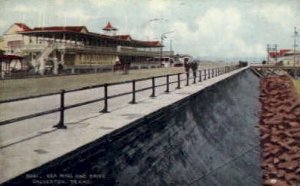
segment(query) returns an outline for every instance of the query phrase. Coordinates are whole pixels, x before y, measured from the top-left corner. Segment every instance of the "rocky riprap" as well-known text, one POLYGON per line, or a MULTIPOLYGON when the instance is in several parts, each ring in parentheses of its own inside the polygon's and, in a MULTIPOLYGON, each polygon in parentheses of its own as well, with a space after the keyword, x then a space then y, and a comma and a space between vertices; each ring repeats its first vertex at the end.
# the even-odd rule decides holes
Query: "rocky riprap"
POLYGON ((262 108, 261 110, 260 125, 260 130, 262 153, 262 164, 264 185, 275 185, 279 186, 290 185, 300 186, 300 105, 299 98, 295 90, 292 82, 288 76, 276 76, 274 77, 269 77, 261 80, 261 91, 260 100, 262 108))

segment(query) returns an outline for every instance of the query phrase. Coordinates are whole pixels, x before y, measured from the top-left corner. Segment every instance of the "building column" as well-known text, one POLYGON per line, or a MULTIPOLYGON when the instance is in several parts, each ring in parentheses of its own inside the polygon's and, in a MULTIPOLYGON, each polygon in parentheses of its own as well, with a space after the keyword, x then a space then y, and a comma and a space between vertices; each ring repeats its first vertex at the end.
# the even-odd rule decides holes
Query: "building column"
POLYGON ((63 66, 65 62, 64 61, 65 56, 65 52, 61 52, 60 62, 63 66))
POLYGON ((76 33, 75 41, 75 45, 79 44, 78 43, 78 35, 76 33))
POLYGON ((64 32, 63 37, 64 43, 66 43, 66 37, 64 32))
POLYGON ((45 59, 43 58, 41 58, 39 64, 40 64, 39 69, 39 71, 40 75, 44 75, 45 71, 45 59))
POLYGON ((3 60, 1 63, 1 78, 4 79, 5 77, 5 63, 3 60))
POLYGON ((53 61, 54 65, 53 70, 53 74, 57 75, 58 73, 58 60, 55 54, 55 58, 54 56, 53 61))

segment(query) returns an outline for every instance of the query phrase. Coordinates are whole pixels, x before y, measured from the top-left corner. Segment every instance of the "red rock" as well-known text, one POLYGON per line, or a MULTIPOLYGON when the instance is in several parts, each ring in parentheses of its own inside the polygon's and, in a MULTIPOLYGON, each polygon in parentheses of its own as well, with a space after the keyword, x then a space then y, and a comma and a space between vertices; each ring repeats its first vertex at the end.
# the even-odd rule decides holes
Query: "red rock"
POLYGON ((279 159, 283 160, 287 162, 291 161, 291 158, 289 154, 287 153, 283 153, 283 154, 279 156, 279 159))
POLYGON ((265 134, 262 136, 261 137, 262 140, 266 140, 270 135, 269 134, 265 134))
POLYGON ((271 154, 275 155, 276 154, 280 151, 280 147, 276 146, 274 146, 270 152, 271 152, 271 154))
POLYGON ((297 173, 287 173, 286 172, 285 177, 287 181, 294 180, 299 180, 300 176, 298 175, 295 174, 297 173))
MULTIPOLYGON (((300 160, 300 153, 297 153, 289 155, 290 159, 293 160, 300 160)), ((300 171, 300 166, 299 169, 300 171)))
POLYGON ((276 143, 281 140, 280 139, 280 138, 274 135, 272 135, 270 139, 271 142, 276 143))
POLYGON ((281 130, 285 128, 285 126, 281 124, 278 126, 278 129, 282 129, 281 130))
POLYGON ((294 128, 290 128, 285 131, 287 131, 291 133, 292 134, 299 132, 300 132, 300 127, 292 127, 294 128))
POLYGON ((293 136, 294 137, 300 139, 300 132, 296 132, 292 134, 293 136))
POLYGON ((278 180, 274 185, 275 186, 289 186, 289 185, 286 181, 282 180, 278 180))
POLYGON ((263 184, 269 186, 288 186, 287 182, 284 181, 279 179, 274 178, 270 178, 272 179, 265 180, 263 184))
POLYGON ((278 170, 277 176, 278 178, 282 178, 286 173, 285 171, 280 169, 281 170, 278 170))
POLYGON ((276 164, 280 162, 281 161, 277 158, 274 158, 273 161, 274 164, 276 164))
POLYGON ((291 145, 291 144, 295 143, 295 140, 291 138, 286 138, 282 140, 277 143, 283 146, 291 145))
POLYGON ((288 162, 278 164, 279 169, 280 168, 284 168, 290 170, 292 170, 298 167, 299 165, 298 161, 294 161, 296 160, 288 162))
POLYGON ((292 127, 300 127, 300 122, 292 121, 288 123, 290 124, 289 125, 292 127))

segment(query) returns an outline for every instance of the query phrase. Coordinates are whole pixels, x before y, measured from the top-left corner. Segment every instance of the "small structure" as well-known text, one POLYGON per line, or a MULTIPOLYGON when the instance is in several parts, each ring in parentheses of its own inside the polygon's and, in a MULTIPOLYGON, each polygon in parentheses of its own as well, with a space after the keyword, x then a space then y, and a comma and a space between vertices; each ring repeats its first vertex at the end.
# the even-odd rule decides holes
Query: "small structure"
POLYGON ((118 29, 112 26, 110 22, 108 22, 106 26, 101 30, 104 30, 106 32, 104 33, 111 36, 115 36, 118 29))

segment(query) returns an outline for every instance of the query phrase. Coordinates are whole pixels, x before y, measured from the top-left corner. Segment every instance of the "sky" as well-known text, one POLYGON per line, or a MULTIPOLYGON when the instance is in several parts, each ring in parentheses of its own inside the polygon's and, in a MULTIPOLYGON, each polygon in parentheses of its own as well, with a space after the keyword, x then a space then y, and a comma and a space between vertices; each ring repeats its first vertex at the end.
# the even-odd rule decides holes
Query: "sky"
POLYGON ((92 32, 103 33, 102 29, 109 20, 114 27, 118 28, 118 34, 130 34, 134 39, 147 40, 160 40, 163 33, 166 33, 163 42, 165 46, 164 50, 169 50, 171 46, 175 53, 190 54, 197 57, 218 58, 238 58, 242 59, 251 58, 262 58, 267 56, 266 52, 267 44, 273 45, 277 44, 279 48, 293 48, 293 37, 295 25, 300 31, 300 10, 300 0, 181 0, 25 0, 0 0, 0 32, 1 36, 14 22, 21 22, 26 24, 30 27, 51 26, 71 26, 84 25, 92 32))

